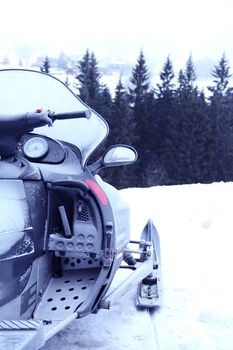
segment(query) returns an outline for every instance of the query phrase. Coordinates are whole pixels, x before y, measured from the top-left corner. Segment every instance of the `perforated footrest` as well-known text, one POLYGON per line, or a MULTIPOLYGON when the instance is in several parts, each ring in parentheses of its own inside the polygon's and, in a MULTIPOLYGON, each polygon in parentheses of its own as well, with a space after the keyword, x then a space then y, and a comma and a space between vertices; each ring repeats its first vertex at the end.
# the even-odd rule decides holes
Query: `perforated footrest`
POLYGON ((73 313, 83 302, 87 297, 91 291, 94 286, 99 274, 100 269, 85 269, 83 270, 66 270, 62 277, 52 278, 51 279, 48 286, 45 291, 38 306, 37 307, 34 316, 37 319, 47 321, 57 321, 62 320, 73 313))

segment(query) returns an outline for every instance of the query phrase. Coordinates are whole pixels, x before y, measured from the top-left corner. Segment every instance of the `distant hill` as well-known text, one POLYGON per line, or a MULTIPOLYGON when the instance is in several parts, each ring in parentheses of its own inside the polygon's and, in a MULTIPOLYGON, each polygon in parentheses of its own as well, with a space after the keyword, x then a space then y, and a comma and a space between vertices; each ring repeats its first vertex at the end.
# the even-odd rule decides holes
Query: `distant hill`
MULTIPOLYGON (((115 90, 115 88, 120 76, 122 78, 123 84, 127 87, 132 70, 137 62, 125 61, 121 58, 112 57, 97 57, 98 67, 102 78, 102 82, 108 85, 112 94, 115 90)), ((0 63, 1 69, 8 68, 31 68, 36 70, 40 69, 45 57, 38 55, 32 55, 31 51, 27 50, 23 56, 14 52, 9 52, 1 57, 0 58, 0 63)), ((49 57, 51 69, 51 73, 59 77, 64 76, 63 80, 67 80, 67 76, 71 82, 72 82, 76 73, 78 62, 82 59, 82 55, 78 56, 71 56, 62 52, 56 57, 49 57)), ((197 60, 194 59, 194 64, 196 71, 198 86, 205 89, 209 84, 210 86, 213 79, 212 72, 218 63, 218 61, 209 57, 205 57, 197 60)), ((158 58, 153 60, 153 57, 147 57, 146 60, 149 70, 151 73, 151 85, 156 86, 160 79, 159 75, 163 68, 163 64, 158 58)), ((183 66, 177 67, 175 71, 176 76, 174 81, 177 81, 177 75, 179 70, 185 68, 185 62, 183 66)))

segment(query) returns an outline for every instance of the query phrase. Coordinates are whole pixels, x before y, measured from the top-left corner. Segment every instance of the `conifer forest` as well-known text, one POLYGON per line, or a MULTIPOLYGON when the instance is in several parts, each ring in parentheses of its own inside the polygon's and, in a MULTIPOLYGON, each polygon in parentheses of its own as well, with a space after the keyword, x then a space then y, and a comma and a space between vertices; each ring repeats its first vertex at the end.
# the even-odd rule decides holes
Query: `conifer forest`
MULTIPOLYGON (((233 180, 233 88, 229 88, 230 66, 225 54, 220 58, 219 62, 212 70, 212 85, 207 87, 209 96, 197 88, 195 67, 191 55, 189 57, 184 68, 175 75, 172 62, 169 55, 166 59, 159 75, 159 83, 152 87, 149 72, 143 50, 139 55, 136 63, 132 70, 129 86, 125 88, 120 77, 113 97, 110 93, 108 86, 101 84, 98 63, 94 54, 87 50, 81 60, 77 63, 75 81, 77 81, 78 96, 107 120, 110 127, 110 132, 108 138, 102 147, 101 152, 111 145, 119 143, 128 144, 136 148, 138 152, 138 161, 132 166, 120 167, 114 170, 108 169, 102 171, 101 175, 108 181, 118 188, 135 187, 146 187, 160 185, 224 182, 233 180)), ((45 65, 48 69, 48 61, 45 65)))

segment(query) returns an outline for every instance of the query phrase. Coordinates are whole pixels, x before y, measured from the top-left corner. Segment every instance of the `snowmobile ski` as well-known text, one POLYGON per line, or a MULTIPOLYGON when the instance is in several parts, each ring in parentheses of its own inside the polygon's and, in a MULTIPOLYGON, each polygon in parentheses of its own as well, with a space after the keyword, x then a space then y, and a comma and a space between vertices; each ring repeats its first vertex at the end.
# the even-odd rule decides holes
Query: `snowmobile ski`
POLYGON ((159 236, 155 227, 152 221, 153 220, 149 220, 144 229, 141 236, 141 242, 149 242, 152 244, 153 258, 153 271, 139 283, 137 292, 136 305, 140 308, 159 308, 161 305, 161 272, 160 249, 160 243, 159 236))

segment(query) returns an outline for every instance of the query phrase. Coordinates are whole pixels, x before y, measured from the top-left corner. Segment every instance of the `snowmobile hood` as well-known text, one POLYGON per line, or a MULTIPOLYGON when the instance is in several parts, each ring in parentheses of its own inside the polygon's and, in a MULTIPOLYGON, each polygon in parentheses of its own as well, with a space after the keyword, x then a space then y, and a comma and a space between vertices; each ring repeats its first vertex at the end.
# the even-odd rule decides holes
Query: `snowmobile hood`
MULTIPOLYGON (((56 78, 48 74, 37 71, 18 69, 9 69, 5 70, 0 70, 0 116, 3 116, 22 113, 32 112, 39 108, 57 113, 84 111, 90 108, 77 97, 66 85, 56 78)), ((66 141, 76 145, 80 149, 82 156, 82 162, 84 165, 87 159, 101 142, 105 139, 108 133, 108 126, 104 119, 99 115, 95 111, 91 110, 91 117, 88 119, 80 119, 60 120, 55 122, 52 127, 45 126, 36 129, 36 131, 49 137, 66 141)))

